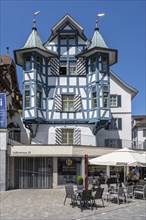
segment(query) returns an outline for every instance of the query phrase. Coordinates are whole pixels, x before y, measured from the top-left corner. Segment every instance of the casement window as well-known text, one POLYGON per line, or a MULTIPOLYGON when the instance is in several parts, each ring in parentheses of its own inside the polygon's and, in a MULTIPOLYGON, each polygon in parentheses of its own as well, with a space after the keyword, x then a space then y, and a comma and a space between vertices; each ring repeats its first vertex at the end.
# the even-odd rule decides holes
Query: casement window
POLYGON ((66 94, 68 95, 64 94, 62 95, 58 94, 55 94, 55 111, 62 112, 76 112, 81 110, 81 96, 79 95, 70 95, 66 94))
POLYGON ((122 146, 122 140, 120 139, 105 139, 105 147, 119 148, 123 147, 122 146))
POLYGON ((70 60, 69 69, 69 74, 72 75, 76 75, 77 71, 76 62, 71 62, 70 60))
POLYGON ((108 70, 108 62, 106 61, 108 61, 107 57, 102 56, 101 58, 100 56, 99 63, 99 71, 102 72, 107 72, 108 70))
POLYGON ((30 85, 26 85, 25 88, 25 108, 30 108, 31 107, 30 96, 30 85))
POLYGON ((94 85, 92 88, 92 108, 96 108, 97 106, 97 98, 96 87, 94 85))
POLYGON ((41 68, 42 65, 42 59, 39 57, 37 57, 36 60, 36 65, 37 73, 38 71, 40 74, 41 71, 42 66, 41 68))
POLYGON ((108 92, 103 92, 103 107, 106 108, 108 107, 108 92))
POLYGON ((62 107, 63 111, 69 111, 67 112, 74 111, 75 111, 74 106, 74 95, 62 95, 62 107))
POLYGON ((96 71, 96 57, 93 57, 91 60, 91 71, 94 72, 96 71))
POLYGON ((60 64, 60 75, 67 75, 67 65, 66 61, 61 61, 60 64))
POLYGON ((143 129, 143 137, 146 137, 146 129, 143 129))
POLYGON ((110 95, 110 107, 121 107, 121 95, 110 95))
POLYGON ((62 144, 73 144, 74 129, 62 129, 62 144))
POLYGON ((31 56, 27 56, 26 58, 25 56, 25 71, 28 71, 32 69, 31 56))
POLYGON ((122 118, 112 118, 111 122, 107 127, 106 129, 111 130, 118 130, 116 129, 121 130, 122 130, 122 118))
POLYGON ((81 130, 78 128, 56 128, 55 131, 55 142, 57 145, 68 144, 80 145, 81 143, 81 130))
POLYGON ((61 36, 60 39, 60 44, 62 45, 66 45, 67 43, 67 37, 65 36, 61 36))
POLYGON ((37 86, 37 90, 36 99, 36 103, 38 108, 42 108, 42 90, 41 86, 37 86))
POLYGON ((75 36, 69 36, 68 41, 70 46, 71 45, 75 45, 75 36))

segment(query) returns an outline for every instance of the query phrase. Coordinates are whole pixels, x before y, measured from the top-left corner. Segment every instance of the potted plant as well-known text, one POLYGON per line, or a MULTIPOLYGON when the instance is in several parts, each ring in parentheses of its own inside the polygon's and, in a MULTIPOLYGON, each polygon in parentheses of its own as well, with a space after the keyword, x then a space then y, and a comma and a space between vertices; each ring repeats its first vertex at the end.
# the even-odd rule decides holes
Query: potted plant
POLYGON ((76 177, 77 184, 79 185, 83 185, 83 177, 79 175, 76 177))

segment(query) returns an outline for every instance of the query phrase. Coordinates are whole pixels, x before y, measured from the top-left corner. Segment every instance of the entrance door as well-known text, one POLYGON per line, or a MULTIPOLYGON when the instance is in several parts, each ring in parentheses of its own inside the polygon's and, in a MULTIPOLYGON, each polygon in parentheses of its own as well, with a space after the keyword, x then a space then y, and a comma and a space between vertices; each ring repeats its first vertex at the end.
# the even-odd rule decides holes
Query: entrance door
POLYGON ((39 158, 15 158, 15 188, 52 188, 52 159, 50 158, 43 158, 37 157, 39 158))

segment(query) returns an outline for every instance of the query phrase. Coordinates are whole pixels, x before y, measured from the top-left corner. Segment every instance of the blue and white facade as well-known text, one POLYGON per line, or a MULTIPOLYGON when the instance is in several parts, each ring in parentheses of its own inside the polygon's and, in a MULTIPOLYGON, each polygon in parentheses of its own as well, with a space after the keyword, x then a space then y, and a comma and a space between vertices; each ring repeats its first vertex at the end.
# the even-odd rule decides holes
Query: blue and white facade
POLYGON ((67 14, 52 28, 50 38, 43 44, 38 34, 36 27, 33 28, 31 33, 23 48, 14 51, 16 63, 22 67, 23 71, 23 120, 26 127, 30 130, 31 136, 31 145, 14 146, 10 148, 10 157, 14 158, 14 170, 19 170, 27 169, 25 163, 30 164, 28 169, 34 170, 33 175, 25 179, 27 175, 23 175, 19 172, 14 173, 19 183, 16 185, 14 180, 12 184, 17 188, 50 188, 68 182, 74 182, 76 175, 84 175, 85 166, 84 161, 84 155, 87 154, 92 157, 113 151, 113 147, 125 147, 123 139, 131 141, 131 100, 136 95, 137 90, 129 86, 110 70, 110 67, 117 62, 117 50, 109 48, 106 44, 100 33, 96 27, 90 42, 84 34, 84 30, 72 17, 67 14), (45 174, 43 181, 39 176, 39 172, 44 172, 45 174), (28 187, 27 183, 29 179, 30 183, 28 187), (49 172, 49 177, 46 176, 49 172))

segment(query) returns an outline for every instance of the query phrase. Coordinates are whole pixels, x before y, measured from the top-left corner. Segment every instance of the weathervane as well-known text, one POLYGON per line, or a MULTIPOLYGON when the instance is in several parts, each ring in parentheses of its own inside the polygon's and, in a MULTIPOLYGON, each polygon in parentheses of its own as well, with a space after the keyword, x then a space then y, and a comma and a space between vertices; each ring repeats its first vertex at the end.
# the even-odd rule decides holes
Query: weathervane
POLYGON ((96 25, 96 29, 97 27, 99 21, 99 17, 101 17, 105 15, 105 13, 99 13, 97 16, 96 25))
POLYGON ((41 12, 39 11, 38 11, 34 13, 33 25, 35 25, 32 27, 36 28, 36 16, 41 12))

